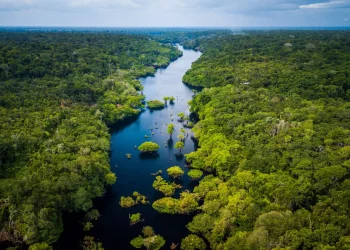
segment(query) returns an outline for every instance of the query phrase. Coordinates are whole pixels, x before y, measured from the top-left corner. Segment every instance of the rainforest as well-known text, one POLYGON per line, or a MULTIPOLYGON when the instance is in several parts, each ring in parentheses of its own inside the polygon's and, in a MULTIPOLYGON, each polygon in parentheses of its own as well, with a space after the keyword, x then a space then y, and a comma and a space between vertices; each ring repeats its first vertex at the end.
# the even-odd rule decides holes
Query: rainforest
POLYGON ((350 32, 346 29, 316 30, 285 29, 254 30, 176 28, 98 29, 52 29, 0 28, 0 248, 40 250, 61 249, 125 249, 239 250, 290 249, 350 250, 350 32))

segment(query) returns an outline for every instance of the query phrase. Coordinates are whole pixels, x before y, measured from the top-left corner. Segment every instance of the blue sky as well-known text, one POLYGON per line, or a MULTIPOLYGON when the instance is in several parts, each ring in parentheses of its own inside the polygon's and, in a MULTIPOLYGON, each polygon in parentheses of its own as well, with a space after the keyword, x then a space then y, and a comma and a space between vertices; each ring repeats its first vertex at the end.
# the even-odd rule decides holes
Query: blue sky
POLYGON ((241 27, 252 26, 257 27, 270 26, 350 26, 350 0, 240 0, 0 0, 0 26, 59 26, 124 27, 134 26, 143 27, 167 27, 172 26, 181 27, 185 26, 196 27, 241 27))

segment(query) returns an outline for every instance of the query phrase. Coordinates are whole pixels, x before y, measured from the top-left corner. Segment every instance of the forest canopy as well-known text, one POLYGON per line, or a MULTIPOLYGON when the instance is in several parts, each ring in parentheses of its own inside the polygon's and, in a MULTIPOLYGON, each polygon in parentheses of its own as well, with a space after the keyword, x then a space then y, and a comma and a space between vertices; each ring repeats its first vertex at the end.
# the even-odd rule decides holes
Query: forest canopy
POLYGON ((110 137, 107 125, 113 124, 126 118, 138 114, 143 106, 144 97, 138 92, 143 89, 137 78, 153 74, 157 68, 165 66, 183 54, 175 46, 162 44, 140 35, 97 33, 41 32, 2 32, 0 36, 0 225, 13 242, 23 242, 30 244, 45 242, 51 244, 57 240, 63 230, 62 213, 67 212, 89 211, 92 207, 94 198, 102 196, 105 191, 104 186, 116 182, 116 176, 111 172, 109 164, 110 137))
POLYGON ((187 226, 191 233, 203 236, 210 244, 211 249, 349 249, 350 201, 349 165, 350 161, 350 116, 349 89, 350 39, 349 32, 335 31, 258 31, 244 34, 196 40, 193 44, 205 53, 185 75, 184 81, 191 85, 207 87, 191 101, 191 110, 200 120, 193 129, 200 146, 198 150, 187 155, 192 168, 202 170, 212 174, 205 177, 193 192, 204 203, 198 208, 199 212, 187 226))

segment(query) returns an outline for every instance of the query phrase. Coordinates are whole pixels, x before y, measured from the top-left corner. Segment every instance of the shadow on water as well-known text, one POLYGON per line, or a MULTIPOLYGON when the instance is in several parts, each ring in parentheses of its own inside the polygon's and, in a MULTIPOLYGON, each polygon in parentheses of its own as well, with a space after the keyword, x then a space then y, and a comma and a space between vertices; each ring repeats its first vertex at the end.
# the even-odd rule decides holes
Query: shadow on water
POLYGON ((172 136, 171 138, 167 140, 167 144, 169 151, 172 151, 174 143, 173 138, 172 140, 172 136))
POLYGON ((124 120, 117 123, 109 126, 111 132, 112 130, 113 132, 114 133, 120 132, 119 131, 124 129, 130 125, 132 124, 139 119, 141 115, 144 110, 143 110, 137 115, 135 115, 125 119, 124 120))
POLYGON ((140 153, 139 156, 140 159, 145 160, 152 159, 156 159, 160 157, 161 156, 157 153, 140 153))
POLYGON ((180 161, 185 159, 184 154, 183 154, 178 153, 174 154, 177 161, 180 161))

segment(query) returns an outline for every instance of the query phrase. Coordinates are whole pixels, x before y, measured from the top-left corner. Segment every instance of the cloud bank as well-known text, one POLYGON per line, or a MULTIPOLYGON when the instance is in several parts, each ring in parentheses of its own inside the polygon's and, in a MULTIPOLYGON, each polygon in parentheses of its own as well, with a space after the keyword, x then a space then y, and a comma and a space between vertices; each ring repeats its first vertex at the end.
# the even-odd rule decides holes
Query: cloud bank
POLYGON ((223 27, 236 26, 323 26, 349 25, 348 19, 350 8, 350 0, 0 0, 0 25, 4 25, 65 26, 219 26, 223 27))

